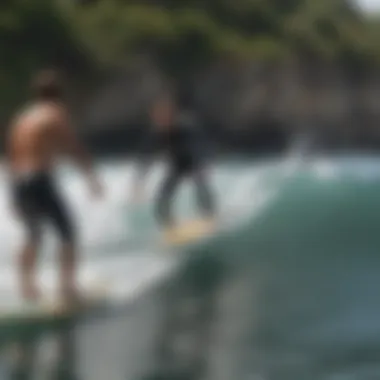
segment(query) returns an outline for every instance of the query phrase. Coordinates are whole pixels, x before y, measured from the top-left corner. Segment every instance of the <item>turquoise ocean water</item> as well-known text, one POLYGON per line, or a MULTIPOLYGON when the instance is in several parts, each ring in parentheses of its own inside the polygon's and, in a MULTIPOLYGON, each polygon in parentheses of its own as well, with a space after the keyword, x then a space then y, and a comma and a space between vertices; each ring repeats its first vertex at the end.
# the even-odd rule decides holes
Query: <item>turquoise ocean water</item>
MULTIPOLYGON (((98 168, 108 186, 105 199, 93 204, 87 195, 85 185, 77 174, 63 167, 59 179, 77 219, 82 238, 81 283, 85 286, 95 277, 109 283, 115 312, 100 317, 66 324, 60 327, 61 339, 42 327, 26 329, 1 326, 2 349, 0 378, 9 379, 19 350, 13 349, 16 337, 29 347, 29 362, 24 358, 24 371, 35 379, 72 378, 81 380, 179 378, 185 374, 189 379, 295 380, 380 379, 380 253, 380 158, 360 155, 309 158, 308 162, 294 154, 282 159, 239 160, 220 163, 211 168, 212 181, 225 222, 225 230, 209 240, 176 252, 168 252, 158 245, 158 233, 151 214, 154 190, 164 170, 160 163, 154 168, 148 188, 146 205, 134 205, 129 202, 132 164, 125 162, 101 162, 98 168), (62 353, 56 348, 61 343, 62 353)), ((21 232, 8 207, 5 181, 0 191, 0 209, 2 213, 0 233, 0 307, 5 308, 16 302, 15 251, 20 241, 21 232)), ((46 242, 39 269, 41 286, 48 293, 54 290, 55 270, 54 237, 46 230, 46 242)), ((185 183, 176 202, 176 210, 180 218, 196 215, 190 186, 185 183)))

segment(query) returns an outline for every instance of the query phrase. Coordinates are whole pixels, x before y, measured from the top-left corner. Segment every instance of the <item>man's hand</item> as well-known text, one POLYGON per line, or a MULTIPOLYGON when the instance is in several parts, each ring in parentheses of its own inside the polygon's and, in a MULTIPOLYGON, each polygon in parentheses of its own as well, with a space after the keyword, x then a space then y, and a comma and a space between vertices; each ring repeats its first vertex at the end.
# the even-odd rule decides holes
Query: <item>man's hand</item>
POLYGON ((102 185, 97 178, 90 178, 89 183, 91 194, 94 198, 101 198, 104 194, 104 189, 102 185))

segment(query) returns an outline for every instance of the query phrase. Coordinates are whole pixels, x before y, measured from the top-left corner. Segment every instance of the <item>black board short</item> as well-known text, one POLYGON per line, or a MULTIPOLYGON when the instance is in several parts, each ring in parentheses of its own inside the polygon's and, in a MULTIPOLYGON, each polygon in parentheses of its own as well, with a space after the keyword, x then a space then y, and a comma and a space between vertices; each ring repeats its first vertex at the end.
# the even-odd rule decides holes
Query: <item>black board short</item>
POLYGON ((53 181, 49 173, 42 172, 36 173, 28 173, 21 175, 14 179, 13 184, 13 198, 17 212, 19 213, 31 239, 36 240, 40 238, 41 223, 46 221, 50 223, 64 242, 73 242, 74 238, 73 227, 72 221, 67 208, 64 203, 60 195, 55 188, 53 181))

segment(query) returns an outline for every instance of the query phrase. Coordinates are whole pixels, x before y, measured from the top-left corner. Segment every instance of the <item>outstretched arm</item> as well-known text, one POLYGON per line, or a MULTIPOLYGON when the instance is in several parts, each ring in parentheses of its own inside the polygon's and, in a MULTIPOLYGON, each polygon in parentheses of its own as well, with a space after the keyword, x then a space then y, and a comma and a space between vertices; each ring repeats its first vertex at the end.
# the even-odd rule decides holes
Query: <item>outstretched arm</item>
POLYGON ((157 148, 158 142, 157 137, 153 133, 149 133, 149 134, 144 140, 139 150, 137 161, 137 165, 136 172, 134 180, 134 187, 133 194, 134 198, 140 198, 143 196, 146 178, 154 156, 154 153, 157 148))
POLYGON ((94 193, 100 193, 101 186, 100 185, 95 174, 94 166, 90 154, 81 142, 76 134, 66 112, 60 111, 57 118, 56 128, 57 140, 66 155, 73 159, 74 161, 87 178, 94 193))

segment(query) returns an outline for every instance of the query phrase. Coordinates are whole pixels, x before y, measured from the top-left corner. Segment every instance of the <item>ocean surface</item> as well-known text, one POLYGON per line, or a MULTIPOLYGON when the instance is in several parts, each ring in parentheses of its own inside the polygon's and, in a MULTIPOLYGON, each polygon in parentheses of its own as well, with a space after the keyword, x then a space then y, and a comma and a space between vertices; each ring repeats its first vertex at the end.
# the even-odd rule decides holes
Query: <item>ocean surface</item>
MULTIPOLYGON (((98 168, 107 187, 104 199, 95 201, 90 198, 84 182, 76 172, 66 167, 61 168, 58 180, 77 219, 82 251, 80 279, 83 286, 100 279, 108 284, 115 308, 112 313, 79 321, 70 321, 56 329, 10 326, 0 325, 1 350, 0 363, 0 378, 104 380, 166 379, 267 380, 367 380, 380 379, 380 157, 359 155, 305 158, 296 152, 286 157, 255 160, 238 160, 221 162, 210 168, 212 183, 221 212, 223 230, 206 241, 178 250, 166 251, 159 243, 159 235, 152 214, 155 191, 165 169, 162 163, 153 168, 148 185, 145 204, 133 204, 130 199, 133 164, 128 162, 100 162, 98 168)), ((16 281, 16 253, 23 233, 9 207, 5 173, 0 172, 0 297, 0 310, 8 309, 17 302, 16 281)), ((53 294, 57 274, 54 236, 47 229, 46 240, 39 264, 39 279, 43 291, 53 294)), ((191 185, 186 183, 180 190, 175 206, 179 219, 194 217, 197 212, 191 185)))

